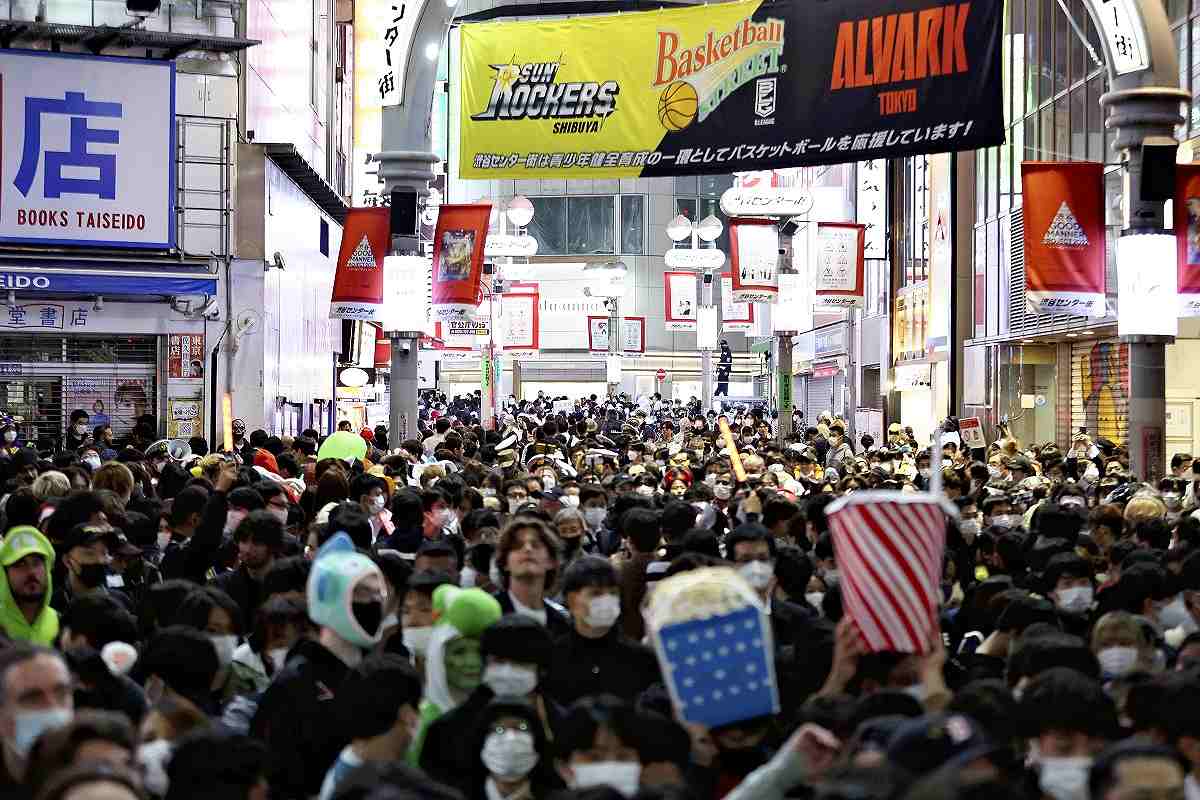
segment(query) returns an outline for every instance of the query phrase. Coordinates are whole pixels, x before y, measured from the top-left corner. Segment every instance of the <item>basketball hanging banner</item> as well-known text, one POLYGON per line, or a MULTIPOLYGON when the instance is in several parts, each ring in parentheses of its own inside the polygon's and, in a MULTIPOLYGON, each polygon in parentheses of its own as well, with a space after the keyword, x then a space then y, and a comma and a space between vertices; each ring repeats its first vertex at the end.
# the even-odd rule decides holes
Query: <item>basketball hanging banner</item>
POLYGON ((862 307, 864 300, 864 261, 865 225, 850 223, 832 223, 818 222, 817 267, 815 277, 815 305, 817 309, 836 310, 862 307))
POLYGON ((1173 205, 1174 229, 1177 245, 1177 256, 1179 310, 1179 317, 1191 317, 1200 316, 1200 164, 1181 164, 1176 166, 1176 188, 1173 205))
POLYGON ((461 25, 461 177, 474 179, 632 177, 728 173, 975 149, 1004 142, 1000 69, 1003 0, 844 0, 834 3, 747 0, 641 12, 542 20, 461 25))
POLYGON ((772 221, 763 219, 735 219, 730 221, 732 301, 745 303, 764 302, 773 303, 778 297, 778 231, 772 221))
POLYGON ((432 271, 432 302, 435 320, 465 319, 474 314, 481 300, 481 279, 484 247, 489 224, 490 204, 455 205, 444 204, 439 207, 433 247, 432 271))
POLYGON ((339 250, 329 316, 333 319, 376 321, 381 319, 384 305, 384 260, 390 248, 390 213, 388 208, 350 208, 347 213, 339 250))
POLYGON ((669 271, 664 273, 665 327, 667 331, 680 332, 695 331, 697 327, 697 309, 699 304, 697 299, 698 275, 693 272, 675 272, 669 271))
POLYGON ((1102 317, 1106 314, 1105 291, 1106 253, 1105 248, 1103 164, 1088 162, 1022 162, 1022 184, 1024 200, 1024 255, 1026 278, 1027 313, 1102 317))

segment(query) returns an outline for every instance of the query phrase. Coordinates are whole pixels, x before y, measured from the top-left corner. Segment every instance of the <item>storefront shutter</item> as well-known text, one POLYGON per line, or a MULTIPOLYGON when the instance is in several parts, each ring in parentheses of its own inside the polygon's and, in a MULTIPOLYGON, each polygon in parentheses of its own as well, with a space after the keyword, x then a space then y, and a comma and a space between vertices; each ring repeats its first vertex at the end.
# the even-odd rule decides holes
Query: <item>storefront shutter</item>
POLYGON ((1086 428, 1093 439, 1106 438, 1123 447, 1128 447, 1129 346, 1114 339, 1074 343, 1071 347, 1071 435, 1081 428, 1086 428))
POLYGON ((22 437, 45 448, 57 447, 65 434, 71 412, 79 407, 90 415, 89 430, 104 422, 112 426, 118 444, 133 430, 139 416, 144 414, 159 415, 157 388, 158 336, 54 336, 34 334, 0 334, 0 413, 21 419, 18 425, 22 437))
POLYGON ((809 376, 808 381, 806 419, 814 426, 818 417, 824 413, 832 415, 834 411, 833 404, 836 376, 822 377, 809 376))

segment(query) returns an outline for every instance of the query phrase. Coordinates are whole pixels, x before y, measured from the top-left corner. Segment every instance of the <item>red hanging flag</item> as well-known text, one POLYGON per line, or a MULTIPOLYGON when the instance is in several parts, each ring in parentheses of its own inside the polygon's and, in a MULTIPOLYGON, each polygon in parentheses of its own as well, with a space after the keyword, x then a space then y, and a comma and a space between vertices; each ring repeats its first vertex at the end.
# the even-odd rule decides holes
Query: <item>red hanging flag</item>
POLYGON ((1179 297, 1179 317, 1200 316, 1200 164, 1189 164, 1176 165, 1176 186, 1173 205, 1174 229, 1177 246, 1178 293, 1179 297))
POLYGON ((374 320, 381 319, 384 296, 384 259, 390 248, 390 209, 384 208, 352 208, 348 210, 342 233, 331 300, 330 319, 374 320))
POLYGON ((432 268, 432 302, 435 320, 465 319, 473 316, 481 300, 481 282, 484 247, 488 230, 491 204, 452 205, 444 204, 439 207, 434 240, 432 268))
POLYGON ((841 577, 840 584, 845 611, 858 625, 869 651, 926 652, 938 628, 938 611, 947 516, 938 500, 929 495, 879 491, 856 492, 830 504, 826 511, 841 577))
POLYGON ((1091 317, 1105 316, 1105 247, 1103 164, 1087 162, 1022 162, 1024 245, 1027 309, 1030 314, 1061 314, 1091 317))

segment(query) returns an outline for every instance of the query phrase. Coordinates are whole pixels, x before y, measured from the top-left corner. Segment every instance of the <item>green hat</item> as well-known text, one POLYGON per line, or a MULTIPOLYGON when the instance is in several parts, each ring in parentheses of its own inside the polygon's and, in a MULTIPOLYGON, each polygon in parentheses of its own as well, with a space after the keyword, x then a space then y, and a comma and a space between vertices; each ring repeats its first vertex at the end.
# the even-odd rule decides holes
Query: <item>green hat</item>
POLYGON ((34 527, 26 525, 20 525, 9 530, 0 547, 0 566, 8 567, 30 554, 38 554, 43 556, 49 565, 55 561, 55 550, 49 540, 34 527))
POLYGON ((437 587, 433 595, 433 609, 438 622, 447 622, 460 632, 463 637, 478 638, 486 628, 502 617, 502 610, 497 600, 483 590, 474 588, 464 589, 448 584, 437 587))

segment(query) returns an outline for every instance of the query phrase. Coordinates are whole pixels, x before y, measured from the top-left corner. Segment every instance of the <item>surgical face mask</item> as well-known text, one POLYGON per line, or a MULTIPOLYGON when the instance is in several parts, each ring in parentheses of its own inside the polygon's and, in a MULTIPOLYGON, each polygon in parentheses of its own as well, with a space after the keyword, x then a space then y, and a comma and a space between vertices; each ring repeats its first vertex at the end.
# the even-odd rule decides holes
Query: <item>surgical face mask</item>
POLYGON ((978 519, 974 518, 967 518, 960 521, 960 531, 966 541, 969 545, 980 532, 980 524, 978 519))
POLYGON ((824 572, 823 579, 827 586, 837 585, 840 580, 840 571, 836 569, 829 569, 824 572))
POLYGON ((514 781, 522 779, 530 773, 539 761, 539 756, 536 751, 533 734, 526 731, 506 730, 499 732, 493 732, 486 738, 481 754, 481 761, 492 776, 507 781, 514 781))
POLYGON ((711 473, 705 476, 705 483, 711 487, 715 486, 717 478, 716 474, 711 473))
POLYGON ((384 510, 386 506, 386 498, 382 496, 378 496, 376 497, 372 497, 370 502, 372 514, 377 514, 384 510))
POLYGON ((811 592, 805 594, 805 599, 810 605, 819 610, 821 608, 824 596, 824 592, 811 592))
POLYGON ((234 652, 237 646, 237 637, 233 635, 214 635, 210 634, 208 638, 213 644, 216 650, 220 667, 228 667, 232 662, 234 652))
POLYGON ((901 689, 902 692, 912 697, 919 703, 923 705, 927 697, 927 691, 924 683, 914 683, 901 689))
POLYGON ((1133 647, 1114 646, 1102 649, 1097 655, 1098 660, 1104 675, 1116 678, 1125 676, 1132 672, 1136 665, 1138 657, 1138 650, 1133 647))
POLYGON ((1092 759, 1086 756, 1060 757, 1040 757, 1039 779, 1039 788, 1055 800, 1088 800, 1088 780, 1092 759))
POLYGON ((533 692, 537 685, 538 676, 536 668, 519 664, 505 663, 494 663, 487 666, 484 671, 481 681, 498 696, 525 696, 533 692))
POLYGON ((101 467, 101 461, 99 456, 93 456, 84 457, 83 462, 87 465, 94 471, 101 467))
POLYGON ((507 500, 508 510, 510 514, 515 514, 519 508, 527 502, 526 500, 522 499, 521 500, 510 498, 507 500))
POLYGON ((599 629, 607 629, 613 627, 620 614, 620 600, 618 596, 613 594, 607 594, 592 598, 589 602, 588 609, 584 621, 588 626, 599 629))
POLYGON ((1090 608, 1093 600, 1093 589, 1089 586, 1079 586, 1055 591, 1056 603, 1059 609, 1069 612, 1076 613, 1084 612, 1090 608))
POLYGON ((715 485, 713 488, 714 497, 719 500, 726 501, 732 496, 732 485, 721 483, 715 485))
POLYGON ((564 495, 562 499, 562 503, 565 507, 578 508, 579 504, 579 499, 578 495, 564 495))
POLYGON ((10 430, 4 432, 3 437, 4 437, 4 441, 10 443, 16 440, 17 436, 16 431, 10 430))
POLYGON ((594 530, 601 527, 607 515, 607 509, 602 507, 592 507, 584 509, 583 513, 586 523, 589 528, 594 530))
POLYGON ((636 492, 639 495, 645 497, 652 497, 654 494, 654 487, 643 484, 637 487, 636 492))
POLYGON ((763 561, 751 561, 738 566, 738 571, 751 587, 758 591, 766 589, 773 575, 773 567, 771 563, 763 561))
POLYGON ((232 534, 247 514, 244 510, 232 509, 227 512, 227 515, 224 530, 224 534, 232 534))
POLYGON ((464 566, 460 573, 460 588, 473 588, 477 585, 478 571, 469 566, 464 566))
POLYGON ((43 733, 64 727, 72 722, 73 716, 71 709, 57 709, 18 711, 15 715, 14 722, 15 732, 11 747, 23 759, 27 757, 34 743, 43 733))
POLYGON ((626 453, 627 460, 631 462, 635 461, 639 457, 639 453, 631 450, 626 453))
POLYGON ((1020 524, 1020 516, 1013 514, 997 515, 992 518, 991 524, 1003 528, 1008 529, 1017 528, 1020 524))
POLYGON ((605 761, 573 766, 574 773, 573 788, 582 789, 606 785, 614 789, 625 798, 630 798, 637 794, 640 782, 641 764, 635 761, 605 761))
POLYGON ((496 497, 496 490, 493 488, 485 487, 480 490, 483 497, 496 497))
POLYGON ((171 741, 164 739, 157 739, 139 746, 137 752, 136 759, 143 772, 143 784, 146 789, 155 796, 162 797, 166 795, 169 787, 167 768, 172 752, 171 741))
POLYGON ((444 527, 450 527, 457 524, 457 517, 454 511, 448 508, 445 508, 441 510, 439 517, 440 524, 444 527))
POLYGON ((282 670, 286 663, 286 659, 288 652, 288 648, 273 648, 266 652, 267 660, 273 665, 275 672, 282 670))
POLYGON ((166 531, 157 533, 157 542, 160 550, 165 550, 171 540, 171 533, 166 531))
POLYGON ((547 473, 542 476, 542 482, 544 489, 548 490, 557 487, 557 479, 555 475, 547 473))
POLYGON ((83 423, 74 425, 74 432, 78 435, 82 436, 86 432, 87 426, 83 423))
POLYGON ((407 650, 415 656, 424 656, 427 652, 433 629, 433 626, 418 626, 414 627, 405 627, 402 634, 403 642, 407 650))

